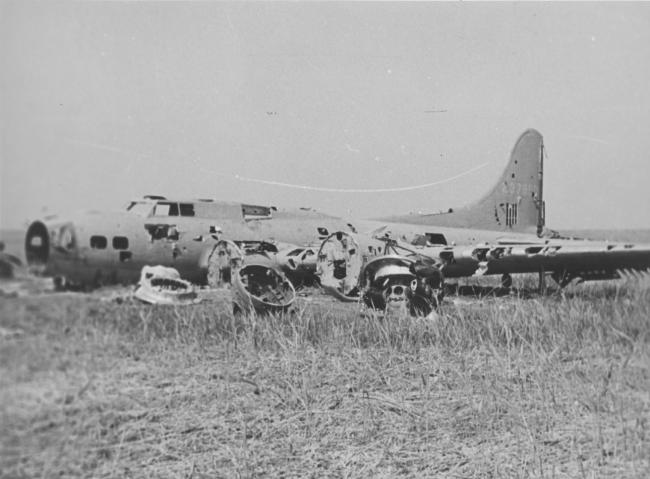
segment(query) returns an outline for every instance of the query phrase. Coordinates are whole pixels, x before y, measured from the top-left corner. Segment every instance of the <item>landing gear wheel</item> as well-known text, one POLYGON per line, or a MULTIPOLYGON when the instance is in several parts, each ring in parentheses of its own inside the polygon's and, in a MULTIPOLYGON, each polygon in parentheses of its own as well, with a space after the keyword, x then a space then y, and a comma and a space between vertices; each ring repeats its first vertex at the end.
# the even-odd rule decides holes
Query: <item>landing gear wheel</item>
POLYGON ((501 284, 503 288, 511 289, 512 285, 512 277, 510 274, 506 273, 502 275, 501 280, 501 284))

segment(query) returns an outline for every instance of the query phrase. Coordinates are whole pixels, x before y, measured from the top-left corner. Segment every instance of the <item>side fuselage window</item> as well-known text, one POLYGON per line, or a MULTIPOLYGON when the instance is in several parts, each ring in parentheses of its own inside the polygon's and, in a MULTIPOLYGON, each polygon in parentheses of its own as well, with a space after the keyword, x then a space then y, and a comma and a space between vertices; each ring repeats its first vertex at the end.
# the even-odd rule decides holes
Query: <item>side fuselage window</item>
POLYGON ((105 249, 107 246, 107 238, 104 236, 91 236, 90 239, 90 247, 93 249, 105 249))
POLYGON ((112 242, 113 248, 119 250, 124 250, 128 249, 129 245, 128 238, 123 236, 114 236, 112 242))
POLYGON ((428 242, 433 245, 446 245, 448 244, 446 239, 444 235, 439 233, 426 233, 426 237, 428 242))

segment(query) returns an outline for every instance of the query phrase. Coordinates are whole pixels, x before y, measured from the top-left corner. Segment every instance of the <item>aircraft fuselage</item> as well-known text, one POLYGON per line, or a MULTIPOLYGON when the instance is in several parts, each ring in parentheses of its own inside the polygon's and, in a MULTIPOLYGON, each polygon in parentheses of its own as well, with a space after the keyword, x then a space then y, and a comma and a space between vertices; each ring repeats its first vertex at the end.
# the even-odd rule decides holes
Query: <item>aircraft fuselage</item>
MULTIPOLYGON (((138 280, 142 267, 146 265, 164 265, 177 269, 183 278, 196 283, 204 283, 207 274, 208 258, 218 240, 275 242, 280 247, 315 245, 326 235, 336 231, 356 232, 371 239, 371 232, 389 233, 393 237, 409 243, 417 236, 446 244, 474 244, 480 241, 495 241, 506 236, 503 232, 455 228, 440 228, 366 220, 352 222, 308 210, 281 210, 247 217, 239 212, 249 205, 213 202, 213 217, 183 216, 179 214, 170 214, 167 208, 163 215, 157 208, 160 203, 170 204, 168 199, 138 203, 149 207, 149 212, 138 211, 87 212, 66 218, 55 218, 34 222, 27 232, 25 243, 27 261, 46 275, 63 277, 74 283, 88 284, 131 283, 138 280)), ((513 233, 508 235, 528 239, 535 236, 513 233)))

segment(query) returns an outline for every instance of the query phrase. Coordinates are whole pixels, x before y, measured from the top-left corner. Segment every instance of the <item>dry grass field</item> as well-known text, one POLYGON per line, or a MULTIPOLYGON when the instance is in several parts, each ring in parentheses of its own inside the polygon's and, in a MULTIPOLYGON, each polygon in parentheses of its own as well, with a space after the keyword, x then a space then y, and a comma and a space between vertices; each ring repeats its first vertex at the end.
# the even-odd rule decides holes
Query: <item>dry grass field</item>
POLYGON ((210 478, 215 477, 578 477, 650 477, 650 284, 642 281, 572 286, 562 294, 447 299, 438 320, 361 316, 358 306, 303 299, 296 314, 276 317, 233 317, 224 294, 191 307, 151 307, 128 301, 108 301, 99 294, 49 294, 20 298, 0 298, 0 474, 4 477, 148 477, 210 478))

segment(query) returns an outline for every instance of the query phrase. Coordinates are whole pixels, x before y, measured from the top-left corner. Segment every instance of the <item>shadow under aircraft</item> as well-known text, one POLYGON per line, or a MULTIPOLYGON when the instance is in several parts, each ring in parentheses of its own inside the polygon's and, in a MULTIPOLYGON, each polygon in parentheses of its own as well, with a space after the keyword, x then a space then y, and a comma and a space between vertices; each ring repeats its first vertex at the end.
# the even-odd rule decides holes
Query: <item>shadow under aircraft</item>
POLYGON ((434 214, 394 216, 369 220, 346 220, 306 208, 280 209, 269 206, 199 199, 187 200, 151 195, 131 201, 124 210, 111 212, 89 211, 67 216, 56 216, 33 222, 28 228, 25 239, 26 260, 32 271, 57 278, 60 284, 95 286, 113 283, 132 283, 137 281, 144 266, 161 265, 175 268, 182 278, 198 284, 210 283, 209 278, 223 277, 216 269, 224 268, 223 248, 217 246, 225 239, 258 259, 264 256, 296 282, 318 273, 322 284, 329 284, 328 292, 344 298, 358 290, 361 267, 375 256, 394 254, 425 259, 447 278, 483 275, 500 275, 506 287, 513 273, 539 272, 541 279, 550 274, 561 286, 577 278, 582 280, 618 278, 622 270, 645 270, 650 267, 650 245, 615 244, 563 239, 545 229, 545 209, 543 197, 544 143, 540 133, 530 128, 519 137, 501 176, 492 189, 479 200, 462 208, 449 208, 434 214))

